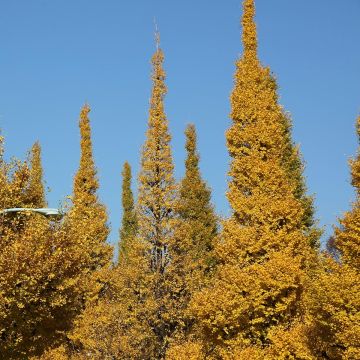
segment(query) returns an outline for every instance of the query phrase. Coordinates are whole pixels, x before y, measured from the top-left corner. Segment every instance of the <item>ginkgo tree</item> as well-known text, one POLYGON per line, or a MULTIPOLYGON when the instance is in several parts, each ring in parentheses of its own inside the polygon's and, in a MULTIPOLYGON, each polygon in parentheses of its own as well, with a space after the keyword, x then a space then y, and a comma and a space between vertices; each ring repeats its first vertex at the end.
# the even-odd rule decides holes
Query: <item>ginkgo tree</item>
POLYGON ((226 133, 227 145, 231 160, 229 174, 230 180, 227 195, 232 211, 232 216, 224 222, 221 238, 215 250, 218 264, 216 273, 210 285, 198 294, 193 303, 193 310, 201 326, 205 352, 210 356, 222 358, 248 358, 257 359, 307 356, 307 348, 297 343, 300 323, 305 310, 302 304, 303 291, 307 280, 307 269, 315 255, 303 225, 305 210, 304 204, 296 193, 296 184, 284 159, 289 145, 289 134, 284 121, 284 115, 278 101, 276 85, 269 69, 262 66, 258 58, 256 25, 254 21, 255 9, 254 0, 245 0, 243 18, 243 54, 236 64, 235 83, 231 98, 231 114, 232 124, 226 133), (285 337, 286 333, 293 333, 289 338, 285 337))

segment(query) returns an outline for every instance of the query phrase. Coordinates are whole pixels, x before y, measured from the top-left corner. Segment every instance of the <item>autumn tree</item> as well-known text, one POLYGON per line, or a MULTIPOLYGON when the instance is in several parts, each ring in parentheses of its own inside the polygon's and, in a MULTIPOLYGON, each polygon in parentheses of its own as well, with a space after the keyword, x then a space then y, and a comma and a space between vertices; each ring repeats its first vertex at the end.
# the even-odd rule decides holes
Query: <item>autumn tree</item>
POLYGON ((104 277, 109 268, 111 257, 111 248, 106 242, 108 232, 106 208, 99 201, 97 193, 99 186, 96 169, 92 152, 91 129, 88 115, 90 108, 86 105, 81 109, 79 124, 81 139, 80 145, 81 151, 79 168, 74 179, 73 198, 73 204, 64 217, 63 221, 59 224, 53 237, 52 251, 49 257, 56 269, 52 268, 51 285, 56 295, 52 303, 53 308, 51 321, 48 323, 53 327, 47 332, 57 334, 51 343, 46 343, 42 346, 49 351, 58 351, 58 346, 66 348, 71 342, 69 336, 75 320, 82 312, 88 302, 98 298, 106 283, 104 277))
MULTIPOLYGON (((289 180, 293 182, 294 195, 301 203, 304 210, 302 218, 302 225, 312 248, 316 250, 320 249, 320 238, 323 232, 319 228, 316 220, 315 219, 315 210, 313 197, 307 193, 307 188, 303 172, 304 170, 304 165, 300 151, 299 146, 295 144, 292 138, 292 122, 289 115, 282 110, 282 116, 283 120, 285 147, 284 145, 282 164, 285 170, 289 180)), ((277 85, 273 76, 272 78, 273 82, 273 86, 277 89, 277 85)))
POLYGON ((79 259, 81 266, 85 273, 90 273, 100 268, 109 264, 111 257, 111 248, 106 242, 109 231, 107 223, 107 213, 104 205, 100 203, 97 193, 99 186, 96 169, 92 152, 91 129, 89 117, 90 108, 86 103, 81 110, 79 124, 81 139, 81 152, 79 168, 74 178, 73 195, 73 205, 66 217, 64 227, 67 233, 67 236, 77 243, 80 258, 79 259))
POLYGON ((106 272, 102 272, 101 280, 104 285, 99 296, 89 300, 84 311, 77 320, 73 330, 67 335, 73 346, 66 348, 70 358, 89 358, 98 360, 107 359, 117 359, 132 360, 153 359, 156 352, 157 340, 152 328, 149 323, 149 300, 151 296, 151 289, 149 283, 150 274, 144 244, 133 238, 129 238, 127 253, 118 266, 106 272))
POLYGON ((4 139, 0 131, 0 208, 4 208, 5 202, 5 191, 7 181, 6 180, 6 172, 5 163, 3 158, 4 150, 4 139))
POLYGON ((131 168, 128 162, 125 162, 122 173, 122 210, 123 210, 121 227, 120 232, 119 255, 120 259, 126 255, 128 245, 128 241, 136 236, 137 228, 137 218, 135 208, 133 193, 131 189, 131 181, 132 177, 131 172, 131 168))
POLYGON ((65 348, 59 347, 45 354, 44 359, 55 357, 60 353, 63 358, 80 359, 90 357, 94 359, 114 358, 119 359, 150 359, 155 351, 154 347, 156 342, 154 334, 148 323, 148 310, 146 304, 149 294, 149 278, 150 270, 148 264, 147 248, 144 243, 140 241, 136 235, 137 227, 137 219, 135 211, 133 195, 131 189, 131 169, 129 164, 125 162, 123 170, 122 196, 123 212, 122 226, 120 232, 121 240, 119 245, 120 251, 118 265, 110 269, 101 272, 99 280, 102 285, 101 291, 99 295, 88 300, 86 308, 78 318, 72 331, 67 334, 71 345, 65 348))
POLYGON ((296 336, 301 330, 301 319, 303 315, 302 298, 307 276, 306 270, 314 256, 304 226, 304 205, 296 192, 296 183, 289 175, 289 169, 286 165, 285 154, 289 144, 289 131, 284 124, 284 115, 278 101, 276 85, 268 69, 261 66, 257 54, 257 37, 254 19, 255 11, 254 0, 245 0, 242 23, 244 53, 236 65, 235 83, 231 98, 231 114, 232 124, 226 135, 231 162, 229 174, 230 180, 227 195, 233 215, 223 223, 222 239, 216 249, 218 265, 212 284, 198 295, 193 302, 193 309, 201 324, 205 348, 212 356, 223 358, 271 358, 306 357, 310 351, 297 340, 303 336, 296 336))
MULTIPOLYGON (((152 75, 153 82, 146 140, 142 150, 141 167, 139 178, 138 204, 136 212, 138 230, 136 236, 126 237, 126 255, 108 277, 107 285, 101 296, 91 300, 69 337, 80 354, 89 354, 95 359, 111 358, 132 359, 160 359, 164 356, 169 330, 168 304, 165 297, 166 291, 166 281, 165 274, 169 261, 168 244, 172 231, 176 190, 170 144, 171 139, 168 128, 168 122, 164 110, 164 97, 166 92, 165 75, 162 65, 164 57, 162 50, 158 47, 152 59, 153 70, 152 75)), ((130 189, 130 173, 124 170, 124 188, 130 189)), ((130 204, 126 196, 122 199, 127 201, 126 207, 130 204)))
POLYGON ((200 172, 199 163, 200 157, 197 148, 197 137, 194 124, 191 124, 185 129, 187 157, 185 163, 185 177, 180 181, 179 192, 179 198, 177 202, 176 210, 182 223, 189 224, 189 238, 193 239, 189 246, 189 251, 193 253, 193 260, 200 260, 196 266, 204 269, 209 268, 211 260, 211 254, 214 244, 214 239, 217 235, 218 228, 217 219, 214 209, 211 203, 211 190, 203 179, 200 172), (205 262, 206 265, 200 263, 205 262))
POLYGON ((34 143, 31 149, 30 156, 30 172, 29 185, 26 191, 26 200, 29 205, 35 207, 41 208, 46 206, 45 193, 43 179, 43 169, 41 159, 41 147, 38 141, 34 143))
MULTIPOLYGON (((40 354, 47 346, 51 346, 59 337, 59 332, 63 330, 64 323, 59 322, 59 314, 63 312, 66 297, 62 291, 63 279, 57 278, 61 273, 63 263, 60 237, 58 237, 58 224, 53 222, 42 215, 26 212, 0 214, 0 285, 1 289, 0 302, 0 311, 1 337, 0 350, 4 358, 15 359, 20 359, 33 355, 40 354)), ((46 203, 43 187, 42 169, 39 144, 33 147, 30 168, 28 163, 13 159, 8 164, 1 158, 1 208, 7 208, 36 206, 42 206, 46 203)))
MULTIPOLYGON (((185 129, 187 155, 185 163, 185 175, 179 185, 179 195, 176 204, 177 220, 174 235, 170 238, 169 251, 172 257, 169 265, 167 275, 169 279, 169 291, 171 307, 171 317, 173 321, 175 330, 171 337, 171 348, 167 354, 167 358, 172 353, 179 355, 180 349, 184 349, 186 341, 192 341, 196 336, 193 328, 195 321, 188 309, 188 305, 194 293, 198 291, 205 286, 213 267, 213 255, 214 241, 218 231, 218 222, 211 201, 211 192, 201 175, 199 165, 199 154, 197 150, 197 139, 195 126, 191 124, 185 129)), ((192 348, 197 347, 193 343, 192 348)))
POLYGON ((143 146, 141 160, 141 167, 139 175, 138 204, 138 219, 139 229, 138 236, 140 241, 146 244, 148 248, 147 255, 151 278, 149 285, 151 296, 148 300, 149 312, 149 322, 157 339, 155 358, 163 358, 167 344, 167 338, 172 331, 167 293, 166 272, 170 261, 169 248, 169 239, 173 236, 174 210, 176 195, 176 186, 173 174, 173 164, 170 144, 171 138, 168 127, 168 121, 164 109, 164 97, 166 93, 165 74, 163 67, 164 55, 157 40, 157 49, 152 58, 152 64, 153 68, 152 75, 153 86, 151 95, 148 125, 145 142, 143 146))
MULTIPOLYGON (((347 212, 340 221, 340 226, 335 229, 335 246, 340 253, 342 262, 349 265, 358 271, 360 271, 360 232, 358 226, 360 223, 360 148, 356 158, 350 161, 352 181, 352 184, 356 191, 356 200, 351 211, 347 212)), ((357 120, 357 133, 360 143, 360 115, 357 120)))
MULTIPOLYGON (((31 169, 28 162, 13 158, 9 161, 5 161, 4 156, 4 138, 0 135, 0 185, 0 209, 4 209, 14 207, 28 207, 28 193, 27 191, 30 187, 30 175, 31 169)), ((35 183, 34 178, 31 182, 35 183)), ((42 186, 41 179, 41 181, 39 186, 42 186)))
MULTIPOLYGON (((356 158, 350 161, 352 184, 356 191, 356 199, 350 211, 346 212, 340 221, 339 226, 335 228, 335 233, 331 248, 336 250, 334 259, 328 256, 323 259, 321 268, 318 272, 318 276, 309 295, 309 300, 312 317, 313 328, 309 338, 315 356, 333 359, 356 359, 360 357, 360 264, 359 256, 360 250, 360 149, 356 158)), ((360 139, 360 116, 357 121, 357 134, 360 139)))

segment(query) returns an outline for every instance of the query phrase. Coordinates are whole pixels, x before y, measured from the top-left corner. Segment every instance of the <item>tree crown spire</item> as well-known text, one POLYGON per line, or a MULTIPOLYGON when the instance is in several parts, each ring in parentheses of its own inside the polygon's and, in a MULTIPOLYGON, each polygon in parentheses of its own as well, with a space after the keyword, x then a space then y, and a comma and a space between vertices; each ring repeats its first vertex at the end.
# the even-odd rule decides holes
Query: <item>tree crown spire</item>
POLYGON ((120 260, 127 256, 126 255, 128 250, 129 241, 132 241, 136 234, 137 230, 137 218, 135 210, 134 200, 133 193, 131 189, 132 174, 131 173, 131 167, 129 163, 125 162, 123 166, 122 175, 122 207, 123 211, 122 218, 122 223, 120 231, 119 256, 120 260))
POLYGON ((255 4, 254 0, 243 0, 243 13, 242 22, 243 32, 242 37, 244 52, 244 58, 248 58, 257 59, 257 46, 258 48, 257 39, 257 32, 255 20, 255 4))
POLYGON ((97 176, 97 172, 94 161, 93 156, 91 134, 91 127, 89 117, 90 107, 86 102, 81 110, 80 115, 79 124, 81 140, 80 147, 81 148, 80 163, 79 169, 75 177, 74 188, 74 201, 86 202, 88 204, 97 202, 96 196, 96 192, 99 186, 97 176))
POLYGON ((154 19, 154 27, 155 29, 154 34, 155 40, 156 50, 159 50, 160 46, 160 33, 157 22, 155 16, 154 19))
POLYGON ((33 206, 40 207, 46 207, 45 193, 43 181, 43 171, 41 159, 41 147, 39 141, 36 141, 31 149, 30 160, 30 164, 31 166, 29 183, 28 196, 30 202, 33 206))
POLYGON ((357 131, 359 147, 357 151, 357 156, 354 158, 350 160, 351 174, 352 179, 351 183, 355 188, 357 193, 358 199, 360 196, 360 116, 358 116, 356 123, 356 131, 357 131))
POLYGON ((192 170, 197 169, 198 171, 199 163, 199 155, 197 151, 197 138, 195 126, 194 124, 189 124, 186 129, 185 131, 186 139, 186 146, 185 146, 187 151, 186 168, 188 170, 192 170))

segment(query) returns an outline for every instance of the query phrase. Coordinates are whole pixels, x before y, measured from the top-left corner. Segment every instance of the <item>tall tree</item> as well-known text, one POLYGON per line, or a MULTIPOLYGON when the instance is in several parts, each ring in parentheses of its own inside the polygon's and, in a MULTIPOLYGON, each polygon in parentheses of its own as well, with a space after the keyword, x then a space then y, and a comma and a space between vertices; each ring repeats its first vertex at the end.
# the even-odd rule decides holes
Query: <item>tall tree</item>
POLYGON ((135 209, 133 193, 131 189, 131 181, 132 177, 131 172, 131 168, 128 162, 125 162, 123 167, 122 176, 122 207, 123 211, 122 218, 122 223, 120 231, 119 255, 119 259, 123 258, 126 254, 129 240, 136 236, 137 228, 137 218, 135 209))
POLYGON ((218 231, 218 220, 211 202, 211 192, 201 175, 199 165, 199 154, 197 150, 197 139, 195 127, 192 123, 185 129, 187 157, 185 163, 185 175, 179 186, 179 195, 176 205, 177 219, 175 232, 170 241, 169 249, 171 256, 171 262, 168 269, 169 285, 169 293, 172 313, 171 317, 173 321, 175 330, 171 337, 171 348, 166 355, 173 353, 178 355, 180 350, 184 348, 186 342, 192 341, 195 337, 193 326, 195 322, 189 311, 188 306, 193 294, 205 286, 213 266, 213 252, 214 244, 218 231))
POLYGON ((173 174, 173 163, 170 144, 171 138, 168 127, 168 122, 164 109, 164 97, 166 93, 165 74, 163 67, 164 54, 159 45, 159 41, 157 38, 157 49, 152 58, 152 77, 153 85, 152 89, 146 139, 142 149, 141 168, 139 175, 138 207, 139 241, 147 243, 149 265, 152 276, 149 286, 153 298, 149 302, 150 312, 149 321, 158 340, 156 358, 162 358, 167 345, 167 336, 171 331, 169 323, 168 306, 166 299, 166 270, 169 264, 169 239, 173 235, 174 213, 174 208, 176 196, 176 186, 173 174))
POLYGON ((73 345, 67 349, 70 354, 70 358, 89 358, 98 360, 107 359, 134 359, 139 360, 156 358, 158 342, 148 317, 153 315, 149 306, 149 301, 152 297, 152 290, 149 285, 151 276, 149 269, 145 246, 135 238, 129 238, 126 257, 122 258, 120 264, 107 272, 102 272, 101 280, 104 285, 100 295, 90 300, 81 316, 77 319, 74 330, 67 335, 73 345))
POLYGON ((88 115, 91 109, 86 103, 81 110, 79 124, 81 139, 81 152, 79 169, 75 175, 73 190, 73 205, 68 214, 65 225, 68 229, 69 236, 73 237, 83 249, 83 262, 82 267, 90 272, 109 264, 111 257, 111 248, 106 242, 109 231, 107 223, 107 213, 104 205, 100 203, 97 193, 99 186, 92 150, 91 131, 90 121, 88 115))
POLYGON ((90 121, 88 115, 90 111, 89 105, 85 105, 81 110, 79 124, 81 139, 80 145, 81 151, 79 168, 74 178, 73 197, 73 204, 65 216, 57 232, 57 238, 60 245, 56 247, 56 252, 61 260, 61 264, 58 268, 54 281, 59 290, 59 311, 55 312, 57 323, 61 328, 57 333, 57 339, 48 348, 53 348, 59 345, 65 345, 69 343, 69 331, 73 327, 75 319, 81 314, 86 304, 95 301, 100 295, 106 285, 104 277, 111 263, 112 249, 106 242, 109 231, 107 223, 107 215, 105 207, 100 203, 97 193, 99 186, 96 169, 92 152, 91 130, 90 121))
MULTIPOLYGON (((304 210, 302 224, 307 237, 308 237, 310 244, 313 249, 318 250, 320 246, 320 239, 322 232, 318 227, 314 216, 315 212, 314 201, 313 197, 307 193, 307 188, 303 172, 304 170, 304 166, 299 148, 294 142, 292 138, 292 122, 290 116, 283 112, 283 123, 285 132, 284 136, 285 144, 282 163, 289 180, 293 182, 294 186, 294 196, 301 201, 304 210)), ((275 88, 277 89, 277 85, 274 78, 273 79, 275 88)))
POLYGON ((41 147, 39 142, 37 140, 32 147, 30 155, 30 173, 29 186, 27 190, 26 198, 28 203, 32 206, 41 208, 46 206, 45 193, 44 189, 43 176, 43 171, 41 159, 41 147))
POLYGON ((195 126, 191 124, 185 129, 186 141, 186 145, 187 157, 185 163, 185 177, 181 180, 179 190, 179 199, 177 203, 177 212, 183 223, 191 223, 189 229, 191 229, 189 236, 192 240, 192 244, 189 244, 191 253, 193 251, 193 259, 199 259, 200 262, 209 257, 209 253, 213 248, 215 238, 218 230, 217 217, 214 212, 214 209, 211 203, 211 191, 201 176, 199 165, 200 157, 197 148, 197 138, 195 126))
MULTIPOLYGON (((335 228, 335 234, 332 247, 336 249, 335 259, 326 257, 323 261, 316 280, 309 295, 312 317, 313 331, 309 337, 315 356, 332 359, 355 359, 360 358, 360 242, 360 146, 357 156, 350 161, 352 184, 356 191, 356 199, 350 211, 346 212, 340 221, 340 225, 335 228)), ((360 116, 357 120, 357 134, 360 142, 360 116)))
MULTIPOLYGON (((63 339, 65 330, 69 328, 69 319, 72 312, 72 305, 79 296, 77 289, 73 284, 75 276, 68 272, 67 264, 72 261, 73 249, 66 246, 62 238, 59 224, 51 221, 39 214, 19 212, 0 215, 0 285, 1 289, 0 302, 0 313, 1 335, 0 350, 3 357, 11 359, 21 359, 40 354, 45 348, 50 347, 63 339)), ((42 171, 39 148, 35 147, 31 161, 31 169, 28 163, 13 159, 8 163, 1 161, 1 181, 2 185, 0 193, 1 208, 25 207, 42 206, 46 202, 42 188, 42 171)))
MULTIPOLYGON (((164 56, 157 43, 157 49, 152 59, 153 70, 152 75, 153 84, 146 140, 142 150, 141 167, 139 178, 138 205, 136 209, 138 228, 136 236, 126 237, 126 255, 108 277, 107 285, 100 296, 91 301, 78 321, 73 333, 69 336, 80 354, 88 354, 95 359, 111 358, 132 359, 160 359, 164 356, 170 330, 170 324, 167 292, 166 273, 169 263, 169 239, 173 232, 173 224, 176 189, 173 173, 173 166, 170 145, 171 139, 168 128, 168 122, 164 110, 164 97, 166 92, 164 71, 162 67, 164 56)), ((130 172, 125 167, 123 189, 130 190, 130 172)), ((125 196, 127 207, 132 208, 130 197, 125 196)))
POLYGON ((1 134, 1 131, 0 133, 0 208, 5 208, 7 199, 8 198, 7 193, 7 166, 3 156, 4 156, 4 138, 1 134))
POLYGON ((254 0, 244 0, 244 11, 242 20, 244 53, 236 65, 235 84, 231 97, 231 113, 232 125, 226 133, 228 150, 231 157, 229 189, 227 195, 233 214, 223 225, 222 239, 216 249, 218 265, 212 284, 198 295, 192 305, 200 321, 207 350, 222 358, 264 358, 268 356, 280 359, 293 356, 305 356, 308 349, 296 341, 302 336, 295 336, 300 330, 299 321, 303 315, 302 300, 307 268, 313 257, 309 239, 304 231, 304 207, 300 199, 295 195, 296 185, 284 164, 285 154, 289 141, 282 110, 278 102, 275 83, 268 68, 262 67, 257 56, 257 37, 254 19, 255 11, 254 0), (284 336, 290 333, 294 336, 284 336))
MULTIPOLYGON (((349 265, 358 271, 360 271, 360 231, 359 227, 360 223, 360 147, 356 158, 350 161, 352 181, 352 184, 356 191, 356 200, 351 211, 347 212, 340 221, 340 226, 335 229, 335 246, 340 251, 342 262, 349 265)), ((358 138, 360 144, 360 117, 359 115, 356 126, 358 138)))

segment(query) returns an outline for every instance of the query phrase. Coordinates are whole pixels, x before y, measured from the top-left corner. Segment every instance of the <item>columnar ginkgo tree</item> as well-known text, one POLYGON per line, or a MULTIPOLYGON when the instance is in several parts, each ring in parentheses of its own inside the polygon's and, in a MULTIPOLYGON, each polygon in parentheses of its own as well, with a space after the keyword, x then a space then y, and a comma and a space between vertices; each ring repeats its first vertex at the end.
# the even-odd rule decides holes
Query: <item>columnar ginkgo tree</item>
POLYGON ((111 250, 109 246, 106 242, 109 231, 107 220, 107 213, 104 205, 99 202, 97 191, 99 187, 96 168, 93 157, 90 120, 88 115, 91 109, 86 103, 81 110, 79 124, 81 139, 81 151, 79 168, 74 178, 73 195, 73 205, 65 221, 69 235, 78 245, 81 252, 82 262, 81 266, 85 272, 91 272, 100 268, 108 264, 111 258, 111 250))
POLYGON ((174 168, 170 143, 171 137, 169 130, 169 126, 164 107, 164 98, 167 91, 165 83, 165 73, 163 67, 164 55, 157 38, 157 48, 152 58, 152 79, 153 83, 151 95, 147 133, 141 156, 141 167, 139 175, 138 204, 137 208, 139 229, 138 234, 139 241, 146 243, 148 264, 151 274, 149 286, 151 296, 148 301, 149 311, 149 322, 158 340, 156 357, 161 358, 167 345, 167 338, 171 330, 167 292, 166 273, 170 258, 169 251, 169 240, 173 234, 174 214, 174 209, 176 194, 176 186, 173 174, 174 168))
MULTIPOLYGON (((358 149, 357 158, 350 160, 352 184, 356 191, 356 200, 351 211, 346 212, 342 219, 340 221, 340 226, 336 228, 335 235, 335 246, 340 252, 342 262, 349 265, 358 271, 360 271, 360 233, 359 229, 360 221, 360 149, 358 149)), ((360 116, 359 116, 356 123, 357 135, 360 143, 360 116)))
POLYGON ((200 157, 197 148, 197 137, 194 124, 189 124, 185 131, 187 156, 185 163, 185 175, 179 185, 179 194, 176 204, 177 219, 175 232, 170 241, 169 249, 171 256, 171 261, 168 269, 169 285, 169 291, 172 303, 171 310, 171 318, 176 329, 171 337, 171 347, 167 353, 167 358, 178 358, 183 349, 193 346, 193 342, 197 335, 194 329, 195 320, 188 308, 189 303, 194 294, 205 286, 214 266, 213 259, 213 249, 218 230, 218 220, 211 202, 211 191, 201 176, 199 164, 200 157))
POLYGON ((131 172, 131 168, 128 162, 125 162, 122 173, 122 208, 123 212, 122 217, 120 233, 119 252, 119 256, 120 262, 123 257, 126 257, 126 253, 128 248, 128 241, 132 239, 136 236, 137 228, 137 219, 134 200, 133 193, 131 189, 131 181, 132 177, 131 172))
POLYGON ((303 226, 305 209, 301 200, 295 195, 296 185, 289 175, 289 169, 284 165, 285 151, 289 145, 288 130, 284 124, 284 116, 278 101, 275 82, 268 69, 261 66, 257 53, 257 37, 254 19, 255 11, 254 0, 245 0, 242 23, 244 52, 242 58, 236 63, 235 83, 231 98, 231 114, 232 124, 226 135, 228 149, 231 157, 229 189, 227 195, 233 215, 223 223, 222 239, 216 249, 218 265, 212 284, 198 295, 194 302, 194 311, 202 326, 205 345, 205 350, 222 358, 285 358, 289 356, 306 356, 307 348, 297 343, 299 331, 298 323, 303 315, 302 297, 306 276, 306 270, 313 255, 309 241, 303 226), (293 336, 287 337, 283 335, 291 331, 293 336))
POLYGON ((107 270, 111 261, 112 249, 106 242, 109 231, 107 223, 107 215, 105 207, 100 203, 97 193, 99 186, 96 169, 93 157, 89 115, 90 109, 86 104, 81 110, 79 124, 81 138, 80 143, 81 152, 79 168, 75 175, 72 200, 73 204, 58 227, 56 234, 56 243, 53 247, 53 253, 52 257, 57 259, 58 263, 53 287, 58 288, 55 304, 56 306, 56 321, 59 328, 57 332, 57 338, 49 348, 69 343, 69 331, 73 328, 75 318, 81 314, 87 302, 98 297, 104 285, 103 272, 107 270))
MULTIPOLYGON (((315 358, 344 359, 355 359, 360 358, 360 148, 356 157, 350 161, 352 184, 356 191, 356 199, 352 205, 352 209, 346 212, 340 220, 340 224, 336 227, 332 245, 335 249, 335 259, 328 256, 322 261, 322 266, 317 273, 317 277, 308 296, 311 310, 313 328, 309 336, 309 342, 312 346, 315 358)), ((356 124, 358 138, 360 139, 360 116, 356 124)))
POLYGON ((34 143, 31 149, 30 156, 30 171, 29 186, 27 190, 26 196, 26 200, 30 206, 41 208, 46 206, 45 193, 43 179, 43 169, 41 159, 41 147, 38 141, 34 143))
MULTIPOLYGON (((141 156, 141 166, 139 176, 138 203, 136 207, 137 230, 135 236, 126 237, 126 254, 108 278, 108 287, 103 297, 87 308, 78 322, 71 338, 78 347, 95 359, 100 359, 105 356, 128 359, 160 359, 164 356, 171 328, 171 323, 166 272, 170 261, 169 240, 173 233, 176 193, 176 186, 173 174, 173 165, 170 144, 171 137, 169 133, 168 124, 164 109, 164 97, 166 93, 165 76, 163 65, 164 55, 157 42, 157 49, 152 58, 153 69, 152 74, 153 85, 152 89, 147 133, 141 156)), ((123 174, 129 180, 129 171, 123 174)), ((125 186, 129 189, 129 181, 125 186)))

